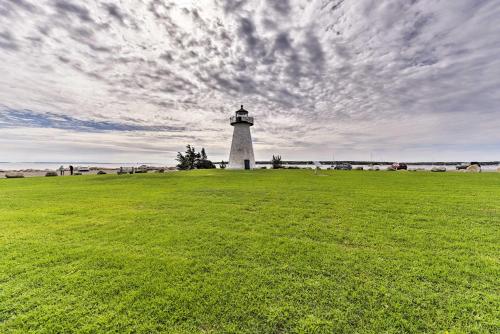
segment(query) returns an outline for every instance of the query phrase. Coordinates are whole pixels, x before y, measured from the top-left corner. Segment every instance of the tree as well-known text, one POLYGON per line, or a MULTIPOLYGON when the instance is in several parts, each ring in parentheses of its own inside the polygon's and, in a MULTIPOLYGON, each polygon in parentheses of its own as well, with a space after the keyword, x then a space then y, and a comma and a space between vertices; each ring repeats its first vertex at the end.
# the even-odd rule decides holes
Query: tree
POLYGON ((178 169, 183 170, 190 170, 195 168, 196 164, 200 157, 200 153, 196 153, 195 148, 188 144, 186 147, 186 150, 184 155, 180 152, 178 152, 176 160, 180 163, 177 166, 178 169))
POLYGON ((274 156, 273 154, 272 161, 272 168, 274 169, 278 169, 282 168, 282 161, 281 156, 278 155, 274 156))
POLYGON ((207 159, 207 155, 203 147, 200 153, 196 152, 194 147, 187 144, 185 154, 178 152, 176 160, 180 163, 176 166, 180 170, 203 169, 215 168, 215 165, 211 161, 207 159))

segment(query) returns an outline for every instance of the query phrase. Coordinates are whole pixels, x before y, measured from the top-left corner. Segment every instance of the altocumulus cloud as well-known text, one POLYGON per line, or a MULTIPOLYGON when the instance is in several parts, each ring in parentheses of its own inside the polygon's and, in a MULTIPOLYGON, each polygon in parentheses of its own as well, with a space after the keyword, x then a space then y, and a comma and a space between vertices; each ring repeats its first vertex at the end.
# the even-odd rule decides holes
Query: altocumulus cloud
POLYGON ((120 123, 107 121, 85 120, 78 119, 71 116, 52 113, 39 113, 28 110, 19 110, 3 109, 0 115, 0 127, 4 128, 9 127, 13 128, 22 127, 47 128, 62 129, 86 132, 122 131, 175 132, 185 131, 185 127, 175 127, 164 125, 147 125, 120 123))
POLYGON ((0 2, 0 135, 3 160, 21 159, 46 160, 56 152, 70 159, 163 161, 171 163, 176 151, 188 143, 206 147, 214 158, 227 159, 231 130, 226 119, 241 102, 257 117, 255 133, 257 159, 266 159, 273 153, 281 153, 286 159, 329 159, 333 150, 340 159, 367 159, 371 153, 378 159, 407 160, 447 159, 451 160, 500 159, 500 34, 497 24, 500 20, 500 2, 493 0, 417 1, 381 0, 344 1, 340 0, 240 0, 236 1, 154 0, 114 0, 92 1, 60 0, 5 0, 0 2))

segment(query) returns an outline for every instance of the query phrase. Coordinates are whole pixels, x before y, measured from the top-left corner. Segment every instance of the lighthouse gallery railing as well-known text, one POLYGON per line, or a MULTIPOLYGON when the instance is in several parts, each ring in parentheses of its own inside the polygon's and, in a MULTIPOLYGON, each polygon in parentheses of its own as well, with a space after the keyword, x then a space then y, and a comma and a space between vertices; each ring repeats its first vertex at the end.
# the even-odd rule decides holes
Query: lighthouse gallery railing
POLYGON ((254 119, 253 117, 245 116, 234 116, 230 117, 230 122, 233 123, 244 122, 252 124, 254 123, 254 119))

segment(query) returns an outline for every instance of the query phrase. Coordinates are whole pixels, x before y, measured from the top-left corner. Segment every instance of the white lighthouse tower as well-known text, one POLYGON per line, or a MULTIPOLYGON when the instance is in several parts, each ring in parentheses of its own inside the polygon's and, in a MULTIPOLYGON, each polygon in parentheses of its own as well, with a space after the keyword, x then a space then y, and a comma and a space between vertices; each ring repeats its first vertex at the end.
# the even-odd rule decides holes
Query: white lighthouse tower
POLYGON ((245 110, 242 104, 241 109, 236 111, 235 116, 230 117, 230 123, 234 128, 229 161, 228 169, 251 169, 255 168, 255 162, 250 127, 253 126, 254 118, 248 116, 248 111, 245 110))

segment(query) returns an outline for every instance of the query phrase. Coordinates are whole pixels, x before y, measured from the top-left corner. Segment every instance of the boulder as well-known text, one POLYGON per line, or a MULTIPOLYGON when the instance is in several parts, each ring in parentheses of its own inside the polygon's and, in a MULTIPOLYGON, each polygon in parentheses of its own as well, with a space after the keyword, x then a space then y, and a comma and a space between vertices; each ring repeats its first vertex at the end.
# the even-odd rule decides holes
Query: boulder
POLYGON ((73 176, 74 175, 82 175, 82 173, 80 172, 74 172, 73 176))
POLYGON ((385 170, 390 171, 396 171, 397 169, 391 166, 390 166, 385 170))
POLYGON ((466 171, 472 173, 482 172, 481 171, 481 167, 475 164, 472 165, 468 167, 467 167, 466 171))
POLYGON ((58 176, 57 172, 55 171, 50 171, 46 172, 45 176, 48 177, 53 177, 58 176))
POLYGON ((19 172, 8 172, 10 173, 6 173, 5 176, 7 178, 24 178, 24 174, 19 172))
POLYGON ((431 170, 431 172, 446 172, 446 168, 444 167, 433 167, 431 170))
POLYGON ((108 174, 104 171, 101 170, 96 173, 98 175, 103 175, 108 174))

